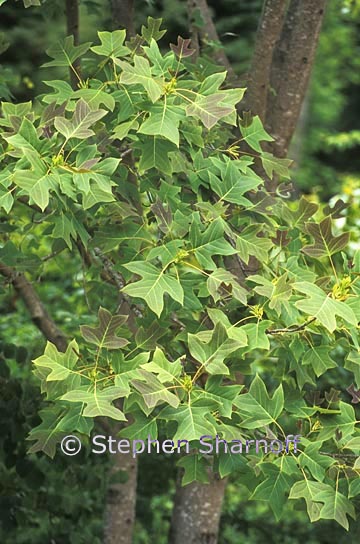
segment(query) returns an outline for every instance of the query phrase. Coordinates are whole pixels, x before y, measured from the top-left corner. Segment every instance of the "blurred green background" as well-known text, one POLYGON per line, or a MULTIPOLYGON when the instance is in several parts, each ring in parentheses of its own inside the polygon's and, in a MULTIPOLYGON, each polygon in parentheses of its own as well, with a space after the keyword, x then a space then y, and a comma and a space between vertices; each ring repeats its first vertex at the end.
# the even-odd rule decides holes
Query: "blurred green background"
MULTIPOLYGON (((87 457, 85 452, 70 461, 58 454, 52 461, 42 455, 27 456, 26 435, 39 421, 38 412, 42 404, 41 394, 31 375, 31 360, 41 352, 45 341, 29 321, 26 311, 8 288, 1 290, 0 337, 0 542, 4 544, 96 544, 101 542, 107 475, 107 458, 87 457)), ((339 196, 349 204, 346 217, 338 221, 360 227, 360 5, 354 1, 330 0, 310 85, 290 154, 295 162, 292 175, 296 188, 325 203, 339 196)), ((45 88, 44 80, 68 78, 67 74, 40 67, 46 60, 45 50, 57 39, 65 35, 64 1, 46 0, 40 8, 25 9, 20 1, 10 0, 1 7, 0 28, 0 100, 20 102, 30 100, 45 88)), ((282 522, 277 524, 267 506, 249 501, 240 479, 234 476, 227 490, 220 532, 220 544, 257 543, 265 542, 291 544, 306 540, 308 544, 337 542, 343 543, 360 541, 360 523, 352 522, 350 536, 335 523, 323 521, 311 526, 304 510, 295 511, 290 504, 282 522)), ((175 467, 171 458, 140 457, 140 467, 135 544, 166 544, 174 490, 175 467)), ((211 0, 211 5, 219 34, 237 74, 245 76, 250 60, 262 4, 262 0, 211 0)), ((84 312, 81 275, 76 289, 72 281, 67 286, 54 258, 52 288, 39 284, 38 289, 45 303, 55 309, 54 318, 66 330, 69 315, 80 315, 84 312)), ((174 0, 138 0, 135 5, 138 29, 148 15, 162 18, 168 31, 161 43, 166 47, 169 42, 176 42, 177 35, 189 36, 185 1, 174 0)), ((81 5, 81 41, 96 40, 96 30, 111 30, 111 20, 108 0, 82 0, 81 5)), ((69 259, 69 275, 76 276, 82 265, 69 259)), ((0 215, 0 233, 5 234, 12 228, 0 215)), ((104 300, 111 295, 104 286, 104 300)), ((352 245, 360 244, 353 234, 352 245)))

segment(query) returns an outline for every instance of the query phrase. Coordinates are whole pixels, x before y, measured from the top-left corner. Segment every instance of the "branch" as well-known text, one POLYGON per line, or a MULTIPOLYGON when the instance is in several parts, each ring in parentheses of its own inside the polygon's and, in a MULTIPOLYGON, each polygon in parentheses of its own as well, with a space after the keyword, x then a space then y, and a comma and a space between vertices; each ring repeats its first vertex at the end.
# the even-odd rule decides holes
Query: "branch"
MULTIPOLYGON (((108 277, 114 285, 116 285, 120 291, 125 285, 124 279, 120 273, 114 269, 114 265, 110 259, 104 254, 102 252, 99 248, 95 248, 94 251, 95 255, 100 259, 103 265, 105 271, 108 277)), ((130 297, 124 293, 121 293, 121 297, 125 303, 126 302, 129 307, 136 317, 143 317, 141 310, 135 305, 131 301, 130 297)))
POLYGON ((265 0, 256 36, 255 45, 250 69, 247 80, 247 91, 243 101, 240 106, 242 110, 250 110, 255 115, 259 115, 262 121, 265 121, 267 99, 270 83, 270 79, 272 59, 275 45, 279 38, 283 24, 287 5, 287 0, 265 0))
POLYGON ((270 335, 282 334, 287 333, 294 333, 299 332, 306 329, 307 326, 312 323, 316 320, 316 317, 314 317, 310 319, 305 323, 299 326, 291 328, 272 329, 267 329, 265 332, 270 335))
POLYGON ((199 35, 204 43, 210 41, 220 45, 214 51, 212 55, 213 59, 219 64, 224 66, 227 71, 228 79, 233 82, 238 79, 226 54, 221 44, 221 42, 211 15, 210 9, 207 3, 207 0, 192 0, 192 12, 196 9, 200 11, 201 17, 203 21, 203 26, 198 29, 199 35))
POLYGON ((359 457, 358 455, 354 454, 333 453, 332 453, 321 451, 318 452, 323 455, 329 456, 336 459, 337 458, 346 458, 355 459, 359 457))
POLYGON ((0 274, 6 278, 7 278, 24 302, 33 322, 38 329, 42 332, 46 339, 53 343, 62 352, 66 351, 67 343, 66 337, 60 330, 47 312, 43 304, 31 283, 24 274, 18 272, 14 269, 0 262, 0 274))
POLYGON ((290 142, 296 127, 307 88, 318 42, 326 4, 326 0, 291 0, 287 13, 281 36, 275 47, 271 69, 270 88, 268 92, 266 118, 266 128, 276 140, 267 146, 276 156, 282 157, 286 156, 290 142))

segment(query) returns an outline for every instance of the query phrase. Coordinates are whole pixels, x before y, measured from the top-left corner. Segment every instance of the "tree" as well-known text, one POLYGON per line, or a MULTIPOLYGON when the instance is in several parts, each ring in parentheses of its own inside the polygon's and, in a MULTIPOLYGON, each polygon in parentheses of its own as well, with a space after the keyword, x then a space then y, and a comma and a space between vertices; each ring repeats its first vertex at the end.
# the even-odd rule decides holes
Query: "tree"
MULTIPOLYGON (((288 178, 288 162, 262 150, 262 142, 272 142, 259 117, 243 116, 239 124, 235 108, 241 101, 244 89, 224 87, 226 72, 214 71, 210 62, 193 66, 191 45, 182 38, 163 56, 155 42, 163 35, 159 21, 150 18, 139 39, 125 44, 125 31, 99 33, 100 45, 75 45, 71 39, 49 50, 52 65, 69 66, 80 83, 77 89, 52 82, 56 92, 43 96, 40 119, 30 105, 3 104, 5 118, 1 205, 9 215, 25 204, 54 237, 54 251, 79 252, 97 289, 105 279, 120 295, 110 311, 100 307, 98 327, 84 326, 79 336, 64 349, 51 338, 43 356, 35 361, 36 373, 52 404, 41 427, 33 431, 33 451, 44 449, 50 454, 66 431, 91 433, 93 417, 109 417, 119 421, 131 416, 135 420, 120 432, 125 438, 155 436, 159 420, 170 438, 187 438, 196 449, 199 430, 231 440, 240 431, 251 439, 255 428, 265 428, 269 438, 293 429, 298 418, 312 421, 303 433, 314 433, 313 424, 319 420, 324 428, 314 442, 309 441, 299 457, 265 453, 256 467, 233 455, 200 456, 196 452, 180 460, 185 482, 205 481, 215 473, 224 478, 236 467, 249 476, 262 473, 253 483, 254 499, 269 499, 278 518, 286 495, 306 499, 311 519, 330 516, 347 526, 345 513, 354 514, 352 505, 323 469, 334 465, 340 475, 339 452, 332 452, 331 440, 334 436, 340 452, 347 447, 356 451, 357 441, 351 441, 356 419, 351 405, 339 402, 332 392, 327 399, 330 409, 321 408, 318 398, 311 408, 304 400, 303 386, 336 365, 329 353, 340 346, 346 352, 348 369, 355 370, 359 259, 356 254, 350 263, 332 257, 347 247, 348 234, 332 235, 332 218, 339 209, 320 209, 303 198, 296 206, 266 193, 262 178, 253 169, 254 159, 260 162, 268 177, 288 178), (248 392, 236 381, 236 371, 252 376, 252 367, 264 352, 277 360, 272 376, 279 385, 271 398, 261 377, 253 378, 248 392), (87 79, 76 71, 75 62, 86 53, 91 59, 94 77, 87 79), (227 258, 236 263, 238 275, 232 274, 224 267, 227 258), (315 468, 309 465, 308 449, 318 455, 315 468), (249 258, 257 258, 255 273, 248 274, 249 258), (235 142, 231 127, 237 127, 241 135, 235 142), (279 494, 276 501, 268 492, 269 487, 279 494), (349 341, 340 340, 344 329, 349 335, 349 341), (304 472, 311 481, 304 489, 304 472), (185 429, 192 437, 180 436, 185 429)), ((180 492, 174 513, 173 542, 177 542, 177 512, 182 512, 191 489, 194 500, 189 510, 206 517, 207 511, 199 509, 204 487, 195 483, 180 492)), ((188 524, 194 541, 215 541, 222 496, 215 495, 217 504, 208 527, 188 524)), ((1 271, 15 286, 18 276, 9 245, 3 254, 1 271)), ((108 542, 120 538, 109 526, 108 542)), ((42 315, 49 325, 50 317, 43 311, 42 315)), ((44 231, 40 225, 37 235, 41 237, 44 231)), ((352 496, 354 485, 345 494, 352 496)), ((220 487, 216 476, 214 488, 220 487)))

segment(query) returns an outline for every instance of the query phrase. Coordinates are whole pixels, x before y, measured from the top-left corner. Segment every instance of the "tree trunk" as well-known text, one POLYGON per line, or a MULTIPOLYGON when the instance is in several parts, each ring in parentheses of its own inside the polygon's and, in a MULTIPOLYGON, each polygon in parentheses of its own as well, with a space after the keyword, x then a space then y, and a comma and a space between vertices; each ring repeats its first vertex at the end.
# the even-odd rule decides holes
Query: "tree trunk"
POLYGON ((219 525, 224 494, 226 486, 226 479, 221 479, 217 474, 210 474, 210 484, 202 484, 198 482, 193 482, 185 487, 181 487, 180 482, 180 474, 177 487, 169 537, 169 544, 216 544, 218 540, 219 525))
MULTIPOLYGON (((66 0, 66 16, 67 36, 73 36, 75 45, 79 45, 79 4, 78 0, 66 0)), ((78 82, 81 77, 81 71, 80 58, 74 64, 74 70, 70 69, 70 78, 72 87, 76 90, 78 82)))
POLYGON ((286 11, 287 0, 265 0, 257 32, 254 51, 252 58, 251 67, 247 79, 247 89, 244 100, 240 105, 242 110, 249 109, 255 115, 259 115, 262 121, 265 121, 267 101, 267 97, 269 89, 272 59, 275 45, 278 40, 283 24, 286 11))
POLYGON ((326 0, 291 0, 281 35, 275 48, 272 65, 266 117, 266 128, 276 140, 267 146, 276 156, 285 157, 287 153, 290 142, 295 130, 307 89, 325 10, 326 0))
POLYGON ((114 454, 114 458, 110 476, 110 483, 107 497, 105 517, 105 533, 104 544, 131 544, 133 537, 133 529, 135 518, 137 475, 137 459, 132 457, 132 453, 127 454, 114 454), (119 471, 128 473, 126 482, 122 483, 116 481, 119 477, 119 471), (111 477, 115 477, 115 482, 111 482, 111 477))
POLYGON ((301 109, 295 133, 294 133, 289 150, 289 155, 294 162, 292 169, 293 172, 297 170, 302 162, 303 146, 306 134, 309 118, 310 110, 309 112, 310 103, 310 99, 309 92, 307 92, 304 99, 301 109))
POLYGON ((187 0, 187 6, 189 25, 190 29, 191 43, 192 49, 195 49, 195 52, 192 57, 192 61, 195 62, 198 57, 200 49, 199 38, 199 34, 198 29, 194 22, 194 12, 196 8, 196 0, 187 0))
POLYGON ((134 0, 111 0, 112 20, 114 29, 125 28, 127 32, 127 37, 129 38, 135 35, 134 12, 134 0))

